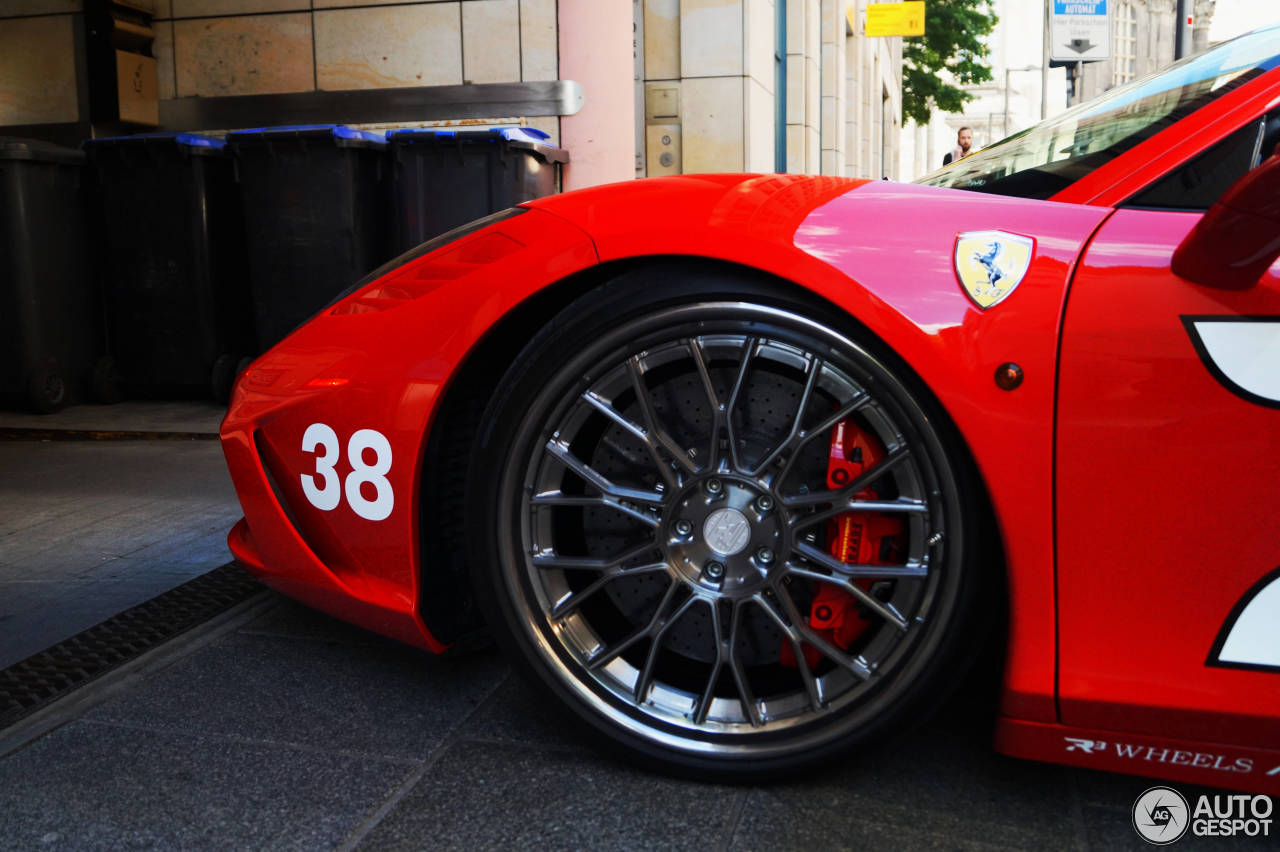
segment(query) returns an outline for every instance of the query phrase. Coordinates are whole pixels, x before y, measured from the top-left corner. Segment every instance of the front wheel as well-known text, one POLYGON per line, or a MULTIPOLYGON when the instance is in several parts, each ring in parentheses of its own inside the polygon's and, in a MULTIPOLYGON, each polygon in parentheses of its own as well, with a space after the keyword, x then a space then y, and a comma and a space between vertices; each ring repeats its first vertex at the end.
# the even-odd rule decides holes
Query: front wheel
POLYGON ((511 368, 485 414, 473 465, 468 504, 473 580, 493 630, 518 668, 588 726, 643 763, 705 777, 759 778, 824 762, 920 715, 975 648, 964 636, 974 590, 961 471, 949 456, 939 417, 908 371, 866 335, 822 319, 836 311, 776 293, 764 284, 717 275, 664 272, 633 272, 578 300, 532 340, 511 368))

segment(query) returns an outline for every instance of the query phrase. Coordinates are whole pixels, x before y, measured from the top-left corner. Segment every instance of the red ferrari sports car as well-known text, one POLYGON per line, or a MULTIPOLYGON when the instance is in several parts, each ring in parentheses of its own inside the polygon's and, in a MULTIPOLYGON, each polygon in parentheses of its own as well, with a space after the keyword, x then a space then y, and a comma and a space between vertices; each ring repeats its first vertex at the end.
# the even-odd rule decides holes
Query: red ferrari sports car
POLYGON ((1235 39, 1020 133, 912 184, 787 175, 711 175, 644 180, 564 194, 499 213, 428 242, 370 275, 252 364, 239 379, 221 436, 245 517, 229 534, 234 555, 270 585, 319 609, 436 653, 470 644, 486 623, 512 660, 576 724, 645 763, 705 777, 757 778, 834 759, 924 715, 987 647, 1004 654, 995 748, 1010 755, 1276 794, 1280 781, 1280 264, 1280 27, 1235 39))

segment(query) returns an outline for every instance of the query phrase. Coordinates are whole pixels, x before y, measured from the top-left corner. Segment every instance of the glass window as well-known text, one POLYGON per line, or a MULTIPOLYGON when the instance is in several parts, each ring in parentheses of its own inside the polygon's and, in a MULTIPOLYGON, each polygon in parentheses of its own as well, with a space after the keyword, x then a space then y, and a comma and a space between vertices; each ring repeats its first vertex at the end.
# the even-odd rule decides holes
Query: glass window
POLYGON ((1132 5, 1128 2, 1120 2, 1115 9, 1112 66, 1112 86, 1122 85, 1133 80, 1136 75, 1136 59, 1137 25, 1132 5))
POLYGON ((1262 138, 1267 124, 1263 122, 1252 122, 1134 196, 1121 206, 1130 207, 1205 211, 1237 180, 1258 164, 1262 138))
POLYGON ((1128 150, 1184 118, 1224 94, 1280 64, 1280 25, 1244 35, 1177 63, 1162 72, 1128 83, 922 178, 916 183, 1035 198, 1048 198, 1128 150))

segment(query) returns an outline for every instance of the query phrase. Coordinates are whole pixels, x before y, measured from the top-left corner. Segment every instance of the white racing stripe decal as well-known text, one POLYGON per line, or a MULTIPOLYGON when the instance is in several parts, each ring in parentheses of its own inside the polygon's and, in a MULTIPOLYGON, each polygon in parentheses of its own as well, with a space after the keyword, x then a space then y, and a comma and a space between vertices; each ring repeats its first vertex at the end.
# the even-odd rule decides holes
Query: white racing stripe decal
POLYGON ((1253 598, 1237 618, 1228 635, 1219 654, 1220 661, 1258 665, 1280 666, 1280 578, 1275 578, 1253 598))
POLYGON ((1222 666, 1273 669, 1280 671, 1280 569, 1266 576, 1248 592, 1228 617, 1218 640, 1215 644, 1216 654, 1211 654, 1210 663, 1222 666))
POLYGON ((1227 387, 1247 399, 1264 404, 1280 405, 1280 321, 1270 318, 1234 318, 1221 320, 1200 318, 1189 319, 1188 326, 1206 364, 1227 387))

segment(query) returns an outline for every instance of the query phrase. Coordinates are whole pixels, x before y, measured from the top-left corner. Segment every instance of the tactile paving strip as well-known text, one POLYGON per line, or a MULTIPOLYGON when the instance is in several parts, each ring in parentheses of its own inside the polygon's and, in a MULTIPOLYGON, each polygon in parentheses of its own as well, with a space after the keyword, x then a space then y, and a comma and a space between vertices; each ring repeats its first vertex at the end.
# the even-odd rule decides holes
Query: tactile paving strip
POLYGON ((221 613, 262 591, 264 587, 233 561, 198 577, 7 668, 0 671, 0 730, 88 682, 221 613))

